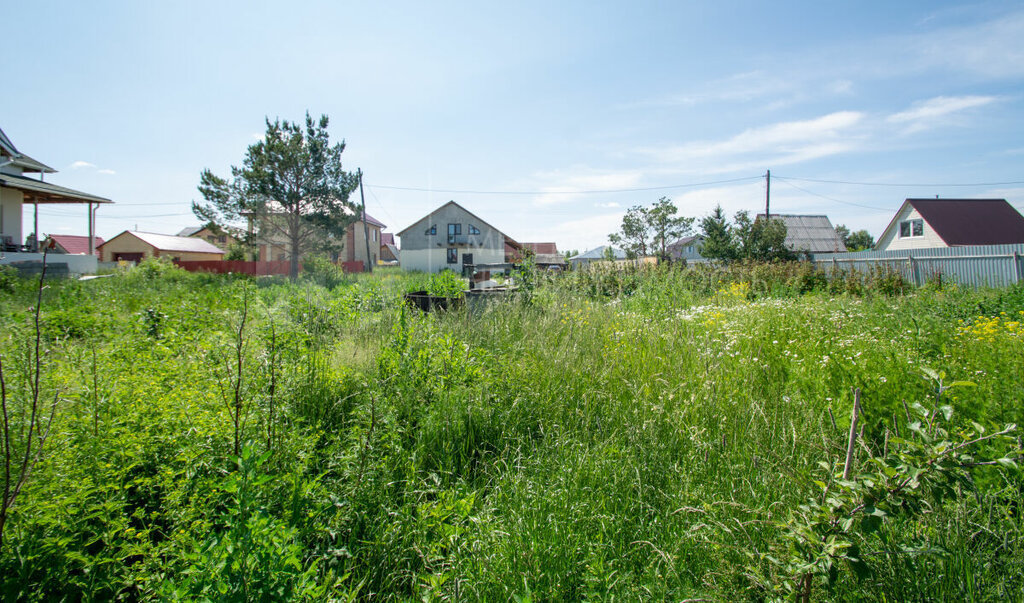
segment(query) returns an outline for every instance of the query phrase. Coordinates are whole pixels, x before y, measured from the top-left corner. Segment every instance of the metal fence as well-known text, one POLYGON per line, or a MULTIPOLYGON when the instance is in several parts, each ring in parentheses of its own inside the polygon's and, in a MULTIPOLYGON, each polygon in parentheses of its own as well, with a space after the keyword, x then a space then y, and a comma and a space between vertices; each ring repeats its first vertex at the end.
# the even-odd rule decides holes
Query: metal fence
POLYGON ((881 269, 898 271, 905 279, 919 286, 935 278, 947 279, 962 285, 978 287, 989 286, 997 287, 1021 283, 1024 279, 1024 244, 1006 245, 972 246, 844 253, 824 253, 812 254, 810 259, 817 266, 825 270, 853 270, 868 271, 881 269))

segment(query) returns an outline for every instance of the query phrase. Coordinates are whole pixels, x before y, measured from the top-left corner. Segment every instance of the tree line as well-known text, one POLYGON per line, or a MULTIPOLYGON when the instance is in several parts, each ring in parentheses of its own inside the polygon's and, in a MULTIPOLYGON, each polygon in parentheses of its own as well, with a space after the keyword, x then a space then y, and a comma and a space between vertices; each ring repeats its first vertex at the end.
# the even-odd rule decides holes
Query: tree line
MULTIPOLYGON (((662 197, 649 207, 637 205, 629 209, 623 217, 619 231, 609 235, 609 242, 621 249, 631 259, 654 256, 660 261, 670 261, 673 243, 686 237, 698 234, 704 238, 699 252, 704 258, 728 262, 740 260, 771 261, 798 260, 798 253, 786 245, 787 229, 783 221, 775 218, 766 219, 761 215, 752 216, 747 210, 736 211, 731 222, 719 204, 711 214, 699 219, 677 215, 679 211, 670 198, 662 197), (699 229, 693 229, 696 222, 699 229)), ((864 229, 852 233, 845 225, 839 225, 834 228, 849 252, 870 249, 874 244, 873 237, 864 229)))

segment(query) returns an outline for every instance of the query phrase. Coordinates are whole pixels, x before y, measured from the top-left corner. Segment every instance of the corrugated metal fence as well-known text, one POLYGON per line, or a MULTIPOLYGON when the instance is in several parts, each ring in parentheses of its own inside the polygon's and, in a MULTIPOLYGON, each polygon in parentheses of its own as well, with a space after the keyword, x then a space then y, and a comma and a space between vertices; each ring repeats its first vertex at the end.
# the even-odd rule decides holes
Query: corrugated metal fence
POLYGON ((919 286, 936 277, 953 281, 959 284, 971 286, 1006 286, 1024 281, 1024 244, 1009 245, 972 246, 885 251, 871 251, 847 253, 820 253, 811 255, 811 261, 824 270, 852 270, 868 271, 880 268, 898 271, 909 281, 919 286))

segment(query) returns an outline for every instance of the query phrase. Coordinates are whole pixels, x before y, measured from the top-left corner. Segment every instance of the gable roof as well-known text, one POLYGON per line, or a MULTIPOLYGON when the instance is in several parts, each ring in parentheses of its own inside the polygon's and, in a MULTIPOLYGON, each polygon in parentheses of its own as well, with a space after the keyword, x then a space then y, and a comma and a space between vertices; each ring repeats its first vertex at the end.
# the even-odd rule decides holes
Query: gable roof
POLYGON ((395 246, 395 239, 393 233, 387 233, 381 232, 381 244, 386 245, 395 246))
POLYGON ((161 251, 170 251, 200 253, 223 254, 224 251, 200 238, 187 237, 135 231, 124 231, 103 244, 105 245, 125 235, 133 236, 161 251))
MULTIPOLYGON (((80 235, 49 235, 48 238, 56 242, 67 254, 80 255, 88 255, 89 243, 89 237, 80 235)), ((96 236, 94 239, 94 254, 97 248, 105 242, 102 237, 96 236)))
POLYGON ((26 172, 56 173, 56 170, 20 152, 15 146, 8 136, 0 128, 0 154, 10 156, 12 164, 22 168, 26 172))
POLYGON ((8 136, 3 131, 0 127, 0 151, 12 157, 16 157, 20 154, 15 146, 8 136))
POLYGON ((786 247, 796 252, 805 251, 813 253, 838 252, 846 251, 845 245, 826 215, 805 215, 771 214, 769 219, 779 219, 785 224, 787 231, 785 242, 786 247))
POLYGON ((190 226, 182 229, 178 232, 176 236, 183 237, 189 237, 199 232, 205 228, 204 226, 190 226))
POLYGON ((53 203, 112 203, 111 200, 72 189, 17 175, 3 174, 0 177, 0 185, 19 190, 30 194, 32 198, 30 202, 42 204, 53 203))
MULTIPOLYGON (((376 226, 382 229, 387 226, 367 213, 365 215, 367 224, 369 225, 376 226)), ((363 212, 356 211, 357 221, 362 221, 362 216, 363 212)))
MULTIPOLYGON (((605 245, 590 250, 572 257, 568 259, 571 260, 604 259, 604 250, 610 246, 605 245)), ((612 248, 615 259, 626 259, 626 253, 623 251, 618 249, 612 248)))
POLYGON ((506 246, 510 243, 515 247, 519 247, 519 244, 488 222, 482 219, 465 208, 452 200, 440 206, 401 231, 396 234, 400 237, 405 233, 421 222, 425 219, 449 205, 453 205, 484 225, 495 230, 503 236, 506 240, 506 246))
POLYGON ((695 234, 681 238, 670 244, 667 246, 670 248, 682 247, 691 245, 703 241, 705 237, 699 234, 695 234))
MULTIPOLYGON (((1004 199, 915 199, 909 198, 903 203, 911 205, 934 230, 947 245, 990 245, 1024 243, 1024 217, 1004 199)), ((896 220, 894 216, 890 228, 896 220)), ((902 212, 902 206, 896 216, 902 212)))
POLYGON ((536 255, 547 254, 557 254, 559 253, 555 242, 523 242, 521 244, 524 249, 532 250, 536 255))

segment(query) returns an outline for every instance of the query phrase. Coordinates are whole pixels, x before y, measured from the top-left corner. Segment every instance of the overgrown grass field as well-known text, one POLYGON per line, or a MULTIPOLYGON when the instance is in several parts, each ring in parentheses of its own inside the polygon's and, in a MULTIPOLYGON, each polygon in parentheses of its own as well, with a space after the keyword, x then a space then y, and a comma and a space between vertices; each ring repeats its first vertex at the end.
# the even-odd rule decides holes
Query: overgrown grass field
POLYGON ((423 314, 402 304, 402 292, 429 287, 428 277, 388 270, 352 279, 321 267, 297 282, 185 273, 155 262, 107 279, 47 282, 0 280, 0 339, 7 431, 5 493, 21 485, 2 531, 0 582, 5 600, 449 600, 528 601, 625 600, 1018 600, 1024 588, 1019 424, 1024 413, 1024 287, 981 291, 934 285, 910 292, 895 277, 830 278, 798 264, 538 275, 516 296, 473 309, 423 314), (861 411, 851 439, 855 390, 861 411))

